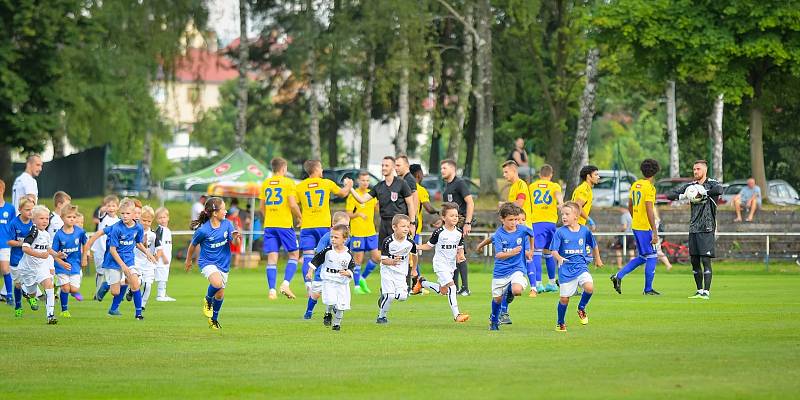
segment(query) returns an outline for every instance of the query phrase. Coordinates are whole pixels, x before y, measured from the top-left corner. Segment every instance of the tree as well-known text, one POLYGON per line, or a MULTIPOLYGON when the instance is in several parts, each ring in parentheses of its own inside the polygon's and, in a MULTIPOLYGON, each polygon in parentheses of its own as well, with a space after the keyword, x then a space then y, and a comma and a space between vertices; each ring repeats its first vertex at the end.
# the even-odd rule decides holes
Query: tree
POLYGON ((579 173, 581 168, 588 163, 588 139, 592 124, 592 120, 595 113, 595 100, 597 89, 597 81, 599 57, 599 50, 596 48, 592 48, 587 52, 585 77, 586 81, 583 93, 580 100, 580 118, 578 122, 578 128, 575 136, 574 143, 568 176, 567 177, 569 184, 565 193, 570 197, 572 192, 580 183, 579 173))
POLYGON ((667 82, 665 91, 666 95, 667 125, 667 129, 669 140, 669 152, 670 156, 669 171, 670 177, 680 177, 679 160, 679 148, 677 126, 676 103, 675 80, 668 80, 667 82))
POLYGON ((240 148, 244 145, 245 135, 247 129, 246 122, 246 117, 248 97, 247 81, 248 79, 248 53, 247 20, 248 17, 246 0, 239 0, 240 38, 238 49, 238 59, 237 59, 239 78, 238 79, 238 89, 237 104, 238 116, 236 122, 236 146, 240 148))

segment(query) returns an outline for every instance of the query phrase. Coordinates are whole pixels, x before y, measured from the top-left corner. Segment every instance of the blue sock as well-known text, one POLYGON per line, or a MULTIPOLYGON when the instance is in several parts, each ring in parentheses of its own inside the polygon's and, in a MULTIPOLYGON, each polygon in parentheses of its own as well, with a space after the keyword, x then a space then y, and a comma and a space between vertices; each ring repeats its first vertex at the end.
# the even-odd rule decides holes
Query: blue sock
POLYGON ((214 287, 213 285, 209 284, 207 291, 206 299, 208 303, 211 303, 213 298, 220 289, 214 287))
POLYGON ((645 263, 645 259, 640 256, 634 258, 627 263, 620 271, 618 271, 616 275, 618 279, 622 279, 626 275, 633 271, 641 265, 645 263))
POLYGON ((647 256, 645 268, 645 291, 653 291, 653 283, 656 269, 657 261, 657 255, 653 255, 647 256))
POLYGON ((62 289, 59 298, 60 299, 62 312, 67 310, 68 309, 68 305, 69 293, 68 293, 63 290, 62 289))
POLYGON ((22 292, 21 288, 14 287, 13 291, 14 297, 15 309, 20 309, 21 307, 22 296, 22 292))
POLYGON ((578 309, 583 310, 584 310, 590 299, 592 297, 592 293, 590 293, 584 290, 581 296, 581 299, 578 305, 578 309))
POLYGON ((534 271, 534 281, 531 282, 531 287, 535 287, 537 282, 541 282, 542 270, 541 265, 542 267, 542 252, 539 250, 534 250, 532 262, 534 268, 533 273, 534 271))
POLYGON ((358 285, 360 281, 361 271, 361 266, 357 264, 356 264, 353 271, 353 279, 354 285, 358 285))
POLYGON ((3 275, 4 287, 6 291, 6 297, 9 299, 13 298, 12 297, 12 291, 13 286, 12 277, 10 273, 3 275))
POLYGON ((556 277, 556 264, 555 260, 552 255, 553 254, 544 254, 543 257, 545 261, 547 272, 548 277, 551 281, 555 279, 556 277))
MULTIPOLYGON (((113 311, 118 310, 119 307, 125 295, 126 291, 121 288, 119 294, 113 297, 112 303, 110 307, 109 311, 113 311)), ((122 286, 126 288, 128 287, 126 286, 122 286)))
POLYGON ((138 290, 133 291, 133 301, 134 303, 136 316, 140 316, 142 313, 142 297, 141 290, 136 289, 138 290))
POLYGON ((303 258, 302 271, 304 282, 310 282, 310 280, 306 277, 309 270, 309 264, 312 259, 313 259, 314 255, 312 254, 303 254, 303 258))
POLYGON ((557 323, 560 324, 565 324, 564 319, 565 321, 565 316, 567 309, 567 304, 563 304, 559 301, 557 306, 558 318, 557 323))
POLYGON ((96 297, 101 300, 103 299, 110 289, 110 285, 106 282, 103 282, 97 292, 96 297))
POLYGON ((536 284, 535 271, 534 261, 528 261, 530 262, 526 262, 527 274, 531 288, 534 288, 536 284))
POLYGON ((499 315, 501 311, 501 302, 497 302, 494 298, 492 301, 491 308, 491 322, 495 324, 499 322, 499 315))
POLYGON ((289 259, 286 264, 284 276, 284 280, 288 282, 291 282, 296 272, 297 268, 297 260, 293 259, 289 259))
POLYGON ((376 264, 371 260, 373 259, 369 259, 366 264, 364 269, 361 275, 361 278, 366 279, 376 267, 376 264))
POLYGON ((507 313, 508 311, 508 304, 506 300, 506 295, 502 296, 500 304, 500 313, 507 313))
POLYGON ((273 290, 276 288, 277 270, 277 266, 268 264, 267 266, 266 264, 266 275, 269 289, 273 290))
POLYGON ((319 300, 314 299, 311 297, 309 297, 308 300, 307 304, 307 308, 306 313, 313 313, 313 311, 318 301, 319 300))
POLYGON ((213 311, 212 320, 217 320, 218 318, 219 312, 223 303, 224 298, 220 299, 214 298, 212 301, 212 307, 213 311))

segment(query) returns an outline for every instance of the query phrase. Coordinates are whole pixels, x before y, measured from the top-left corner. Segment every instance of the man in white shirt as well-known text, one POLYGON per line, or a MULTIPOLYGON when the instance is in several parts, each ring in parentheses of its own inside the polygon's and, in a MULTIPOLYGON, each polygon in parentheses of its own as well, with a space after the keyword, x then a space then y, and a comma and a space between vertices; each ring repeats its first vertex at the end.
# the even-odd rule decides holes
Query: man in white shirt
POLYGON ((24 196, 29 195, 33 195, 38 204, 38 183, 34 178, 38 177, 42 169, 42 162, 41 157, 37 154, 33 154, 27 157, 25 171, 16 178, 13 184, 12 191, 12 202, 14 209, 18 211, 19 200, 24 196))
POLYGON ((207 198, 206 195, 201 195, 197 202, 196 202, 192 205, 191 216, 191 221, 189 222, 197 220, 200 214, 204 209, 207 198))

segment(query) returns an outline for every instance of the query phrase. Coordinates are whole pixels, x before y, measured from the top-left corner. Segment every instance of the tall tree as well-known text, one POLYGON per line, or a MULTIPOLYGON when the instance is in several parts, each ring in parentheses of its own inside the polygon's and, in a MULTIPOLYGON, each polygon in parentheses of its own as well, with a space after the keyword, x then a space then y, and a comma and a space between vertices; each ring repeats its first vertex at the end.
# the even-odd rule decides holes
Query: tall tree
POLYGON ((580 117, 575 137, 569 171, 567 178, 569 183, 566 193, 569 198, 576 187, 580 184, 579 173, 581 168, 588 163, 588 138, 591 130, 592 122, 595 112, 595 101, 597 90, 597 81, 599 57, 599 49, 595 48, 591 48, 587 53, 585 75, 586 80, 583 93, 580 99, 580 117))
POLYGON ((677 125, 675 80, 668 80, 666 86, 665 92, 666 96, 667 124, 667 129, 669 140, 670 156, 669 171, 670 177, 680 177, 679 152, 677 125))
POLYGON ((464 5, 464 25, 463 44, 461 50, 462 55, 461 68, 461 78, 458 85, 458 90, 456 118, 456 122, 454 127, 450 134, 446 155, 446 158, 452 159, 458 162, 459 151, 464 135, 465 124, 469 113, 469 107, 470 103, 469 98, 472 91, 472 87, 474 56, 473 36, 469 29, 474 29, 474 7, 472 2, 467 1, 464 5))
POLYGON ((722 129, 724 105, 724 94, 720 94, 715 97, 712 112, 710 119, 712 142, 712 164, 713 178, 723 183, 723 129, 722 129))
POLYGON ((247 121, 246 117, 247 111, 248 93, 247 84, 248 51, 247 22, 248 16, 246 0, 239 0, 240 38, 238 50, 238 71, 239 75, 238 82, 238 93, 237 102, 238 116, 236 126, 236 145, 238 149, 243 146, 247 129, 247 121))

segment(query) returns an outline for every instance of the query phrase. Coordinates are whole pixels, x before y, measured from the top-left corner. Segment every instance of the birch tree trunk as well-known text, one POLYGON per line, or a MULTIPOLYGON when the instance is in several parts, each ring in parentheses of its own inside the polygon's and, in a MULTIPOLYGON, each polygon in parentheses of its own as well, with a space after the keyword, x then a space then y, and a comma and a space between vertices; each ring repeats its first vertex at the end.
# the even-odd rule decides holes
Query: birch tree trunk
POLYGON ((477 135, 480 187, 481 194, 493 196, 497 196, 497 165, 494 154, 493 131, 493 105, 492 82, 492 39, 491 22, 493 17, 490 0, 479 0, 476 9, 478 17, 478 46, 477 51, 478 85, 476 92, 477 106, 478 110, 477 117, 477 135))
POLYGON ((319 106, 317 102, 316 63, 316 57, 314 41, 312 32, 314 15, 313 4, 313 0, 306 0, 307 26, 306 33, 310 36, 308 40, 308 85, 309 129, 309 138, 311 150, 310 159, 321 160, 321 152, 319 128, 319 106))
POLYGON ((723 98, 723 94, 719 94, 715 99, 714 103, 712 116, 711 120, 712 124, 712 135, 713 153, 712 158, 713 174, 713 178, 723 183, 723 133, 722 128, 724 103, 723 98))
POLYGON ((360 125, 361 134, 360 153, 360 169, 365 170, 368 168, 370 143, 370 125, 372 109, 372 99, 375 80, 375 54, 372 48, 368 50, 368 59, 367 74, 365 82, 365 89, 362 107, 363 107, 360 125))
POLYGON ((679 148, 677 136, 676 102, 675 89, 675 81, 669 80, 666 86, 667 110, 667 127, 669 140, 670 156, 670 177, 680 177, 679 162, 679 148))
MULTIPOLYGON (((474 55, 473 37, 465 27, 464 32, 464 42, 462 46, 462 78, 459 85, 458 98, 458 103, 456 113, 456 124, 455 129, 451 132, 446 153, 446 158, 451 159, 458 162, 459 151, 462 140, 463 142, 465 124, 468 114, 470 92, 472 91, 472 82, 474 55)), ((473 5, 467 3, 465 13, 465 25, 474 26, 473 5)))
POLYGON ((398 117, 399 117, 399 127, 395 142, 396 155, 407 154, 407 145, 409 121, 409 87, 410 73, 408 65, 409 61, 409 51, 407 39, 404 39, 403 46, 403 62, 404 66, 402 68, 399 86, 398 117))
POLYGON ((595 102, 597 87, 597 73, 599 58, 599 49, 593 48, 588 51, 586 60, 585 75, 586 83, 580 101, 580 115, 573 147, 568 176, 568 193, 571 197, 571 192, 580 184, 579 180, 579 171, 583 166, 588 164, 588 137, 591 130, 592 122, 595 112, 595 102))
POLYGON ((236 127, 236 146, 241 149, 244 144, 244 140, 247 127, 247 122, 246 118, 248 98, 247 82, 248 45, 247 40, 247 5, 245 0, 239 0, 240 36, 240 41, 238 51, 238 74, 239 72, 238 85, 237 108, 238 113, 236 127))
POLYGON ((147 172, 145 185, 150 186, 150 179, 152 168, 153 138, 152 130, 148 128, 145 132, 143 143, 143 147, 142 170, 147 172))

